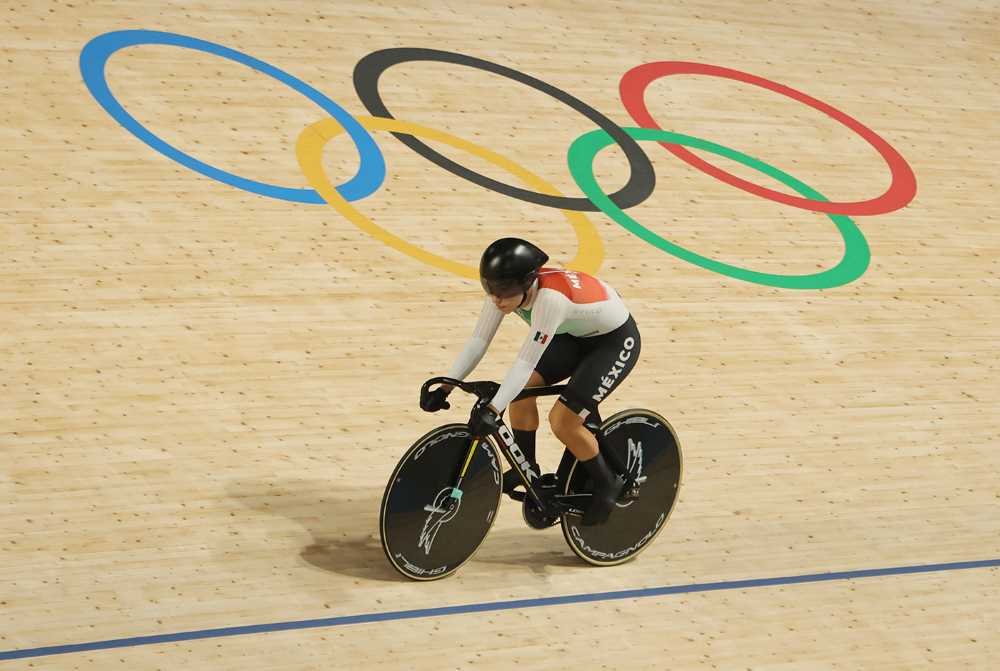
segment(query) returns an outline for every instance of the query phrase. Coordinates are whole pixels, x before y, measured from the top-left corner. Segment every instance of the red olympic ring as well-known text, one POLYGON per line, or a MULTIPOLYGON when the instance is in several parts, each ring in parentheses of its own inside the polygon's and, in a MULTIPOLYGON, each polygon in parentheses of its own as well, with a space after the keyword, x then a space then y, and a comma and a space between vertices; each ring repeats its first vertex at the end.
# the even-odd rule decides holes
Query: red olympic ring
POLYGON ((889 166, 892 178, 890 186, 882 195, 866 201, 848 202, 821 201, 790 195, 760 186, 740 178, 711 164, 679 145, 662 142, 658 143, 688 164, 728 184, 767 199, 803 209, 830 214, 853 215, 877 215, 897 210, 908 204, 916 194, 916 177, 906 160, 887 142, 876 133, 853 118, 831 106, 792 88, 748 73, 713 65, 678 61, 663 61, 643 64, 627 71, 620 81, 620 96, 626 110, 639 125, 646 128, 663 130, 652 117, 645 104, 644 97, 646 89, 651 82, 665 76, 679 74, 699 74, 725 78, 760 86, 803 103, 826 114, 851 129, 875 148, 889 166))

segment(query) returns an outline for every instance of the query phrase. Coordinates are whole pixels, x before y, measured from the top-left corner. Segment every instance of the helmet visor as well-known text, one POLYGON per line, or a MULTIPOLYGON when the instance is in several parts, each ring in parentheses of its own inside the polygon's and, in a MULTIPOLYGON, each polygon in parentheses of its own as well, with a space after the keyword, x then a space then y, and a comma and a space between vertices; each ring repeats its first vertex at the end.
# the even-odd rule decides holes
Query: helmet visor
POLYGON ((504 299, 522 295, 530 285, 530 280, 526 287, 524 280, 502 279, 497 279, 489 280, 481 277, 481 283, 485 291, 489 294, 498 298, 504 299))

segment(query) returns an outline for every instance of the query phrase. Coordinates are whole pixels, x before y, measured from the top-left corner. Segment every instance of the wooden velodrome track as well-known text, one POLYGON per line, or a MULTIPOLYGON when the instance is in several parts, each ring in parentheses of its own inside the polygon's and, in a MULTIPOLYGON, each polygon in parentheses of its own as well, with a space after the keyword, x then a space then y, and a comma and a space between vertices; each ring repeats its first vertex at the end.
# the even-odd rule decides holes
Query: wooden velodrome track
MULTIPOLYGON (((1000 13, 992 2, 629 2, 169 3, 20 1, 3 6, 3 184, 0 328, 0 666, 4 669, 439 669, 443 668, 842 669, 994 668, 1000 653, 1000 422, 997 195, 1000 13), (607 407, 650 406, 672 419, 685 451, 685 483, 670 525, 636 561, 608 569, 586 566, 570 552, 558 530, 532 532, 509 500, 480 552, 453 578, 428 584, 405 581, 391 569, 380 548, 376 518, 385 481, 405 447, 443 418, 420 413, 415 400, 422 380, 445 371, 467 336, 482 298, 477 282, 394 249, 330 205, 297 203, 252 193, 204 176, 149 148, 103 110, 81 79, 80 49, 98 35, 128 29, 158 30, 206 40, 263 60, 313 86, 355 116, 367 115, 351 81, 355 63, 373 51, 398 46, 442 49, 509 66, 571 93, 621 126, 636 126, 619 97, 621 75, 646 62, 686 61, 734 68, 799 90, 855 118, 897 150, 916 175, 917 195, 905 208, 852 217, 871 249, 868 269, 825 289, 784 288, 727 276, 670 255, 596 211, 584 216, 594 230, 584 250, 630 305, 644 335, 642 362, 607 407), (552 605, 541 598, 672 587, 676 589, 552 605), (393 612, 488 604, 404 619, 393 612)), ((328 115, 286 84, 216 54, 162 44, 127 47, 109 58, 106 74, 115 98, 150 132, 203 162, 257 182, 309 189, 294 150, 301 131, 328 115)), ((835 119, 777 92, 724 77, 683 74, 653 80, 644 99, 662 127, 738 150, 780 168, 834 201, 868 201, 890 188, 890 170, 873 146, 835 119)), ((644 140, 658 182, 651 195, 627 214, 674 244, 726 263, 772 274, 811 275, 836 267, 846 246, 828 217, 736 189, 644 140)), ((569 197, 582 195, 567 167, 567 148, 595 124, 548 95, 483 70, 436 61, 393 65, 379 87, 394 117, 468 139, 523 166, 569 197)), ((371 131, 389 169, 382 188, 351 206, 387 231, 455 263, 474 264, 487 241, 506 235, 528 236, 565 264, 577 254, 576 229, 559 210, 501 195, 443 170, 383 131, 371 131)), ((526 331, 509 319, 474 378, 502 377, 526 331)), ((325 147, 321 165, 334 185, 358 172, 359 152, 344 134, 325 147)), ((610 192, 630 179, 625 154, 613 146, 596 159, 597 179, 610 192)), ((522 182, 481 156, 433 142, 450 159, 503 182, 522 182)), ((703 151, 698 155, 748 181, 795 194, 762 172, 703 151)), ((554 468, 559 448, 544 429, 539 450, 543 464, 554 468)), ((459 401, 444 419, 462 422, 469 406, 459 401)))

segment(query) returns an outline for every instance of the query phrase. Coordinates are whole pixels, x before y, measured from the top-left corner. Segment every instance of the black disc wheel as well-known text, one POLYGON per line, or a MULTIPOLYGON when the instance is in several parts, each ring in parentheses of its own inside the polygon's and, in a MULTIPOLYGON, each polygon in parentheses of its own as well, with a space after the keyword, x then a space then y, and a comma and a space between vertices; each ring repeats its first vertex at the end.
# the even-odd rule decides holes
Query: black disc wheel
POLYGON ((453 488, 465 464, 471 444, 471 435, 465 424, 449 424, 437 428, 420 438, 404 455, 396 467, 385 489, 380 510, 380 530, 383 549, 391 564, 403 575, 416 580, 435 580, 448 576, 462 566, 478 549, 495 520, 501 497, 501 475, 498 452, 490 440, 484 439, 477 446, 468 465, 459 491, 453 488))
MULTIPOLYGON (((569 513, 562 516, 561 522, 565 539, 574 552, 586 562, 603 566, 619 564, 633 558, 646 548, 665 526, 677 499, 682 476, 682 459, 680 446, 675 433, 666 419, 651 411, 635 409, 620 412, 604 421, 598 433, 599 442, 606 461, 621 473, 629 472, 637 478, 636 486, 621 496, 607 522, 601 525, 584 526, 580 515, 569 513)), ((566 481, 565 494, 590 493, 591 484, 584 468, 574 461, 566 481)))

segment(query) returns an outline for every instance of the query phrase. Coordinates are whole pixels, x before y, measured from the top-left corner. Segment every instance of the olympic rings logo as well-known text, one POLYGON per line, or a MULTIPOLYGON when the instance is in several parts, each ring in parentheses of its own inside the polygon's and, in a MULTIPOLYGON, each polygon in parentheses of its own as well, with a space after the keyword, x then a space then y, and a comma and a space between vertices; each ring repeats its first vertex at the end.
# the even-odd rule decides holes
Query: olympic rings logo
POLYGON ((399 251, 426 264, 468 278, 477 279, 477 268, 435 255, 383 229, 351 204, 377 192, 386 177, 385 159, 369 131, 387 131, 429 161, 479 186, 520 200, 561 210, 575 231, 579 252, 566 266, 594 273, 603 261, 603 243, 592 223, 581 213, 600 211, 642 240, 685 261, 732 278, 768 286, 801 289, 822 289, 844 285, 863 275, 870 262, 868 243, 849 215, 876 215, 900 209, 912 200, 917 190, 914 173, 904 158, 875 132, 836 108, 789 87, 751 74, 713 65, 670 61, 645 63, 626 72, 619 85, 623 106, 640 127, 624 128, 569 93, 517 70, 467 55, 425 48, 394 48, 374 52, 361 59, 354 68, 353 83, 360 100, 372 116, 355 117, 318 90, 274 66, 236 50, 188 36, 159 31, 129 30, 106 33, 93 39, 80 52, 80 68, 84 83, 98 103, 121 125, 152 148, 179 163, 214 180, 263 196, 297 203, 328 204, 357 227, 399 251), (329 116, 303 130, 296 142, 296 157, 311 189, 289 188, 247 179, 207 164, 175 148, 142 126, 111 94, 104 70, 110 56, 125 47, 156 44, 177 46, 212 54, 244 65, 280 81, 315 103, 329 116), (786 173, 744 153, 701 139, 661 129, 646 107, 643 94, 652 81, 675 74, 696 74, 730 79, 765 88, 819 110, 857 133, 883 157, 893 178, 886 192, 870 200, 855 202, 831 202, 814 189, 786 173), (835 267, 809 275, 785 275, 759 272, 710 259, 672 243, 628 215, 624 210, 643 202, 653 191, 656 176, 649 158, 637 143, 655 141, 686 163, 731 185, 764 198, 802 209, 824 213, 834 222, 845 244, 844 256, 835 267), (548 181, 495 152, 445 132, 394 118, 379 94, 379 76, 393 65, 415 61, 436 61, 469 67, 500 75, 551 96, 594 122, 598 128, 577 138, 567 150, 570 173, 586 197, 564 197, 548 181), (333 137, 347 132, 361 157, 357 174, 340 186, 333 186, 321 166, 322 147, 333 137), (606 195, 593 174, 593 162, 599 151, 614 143, 623 149, 631 170, 629 180, 621 190, 606 195), (443 156, 418 138, 440 142, 484 159, 510 173, 529 188, 515 186, 489 178, 443 156), (685 149, 693 148, 728 158, 780 181, 801 195, 794 196, 759 186, 722 170, 685 149))

